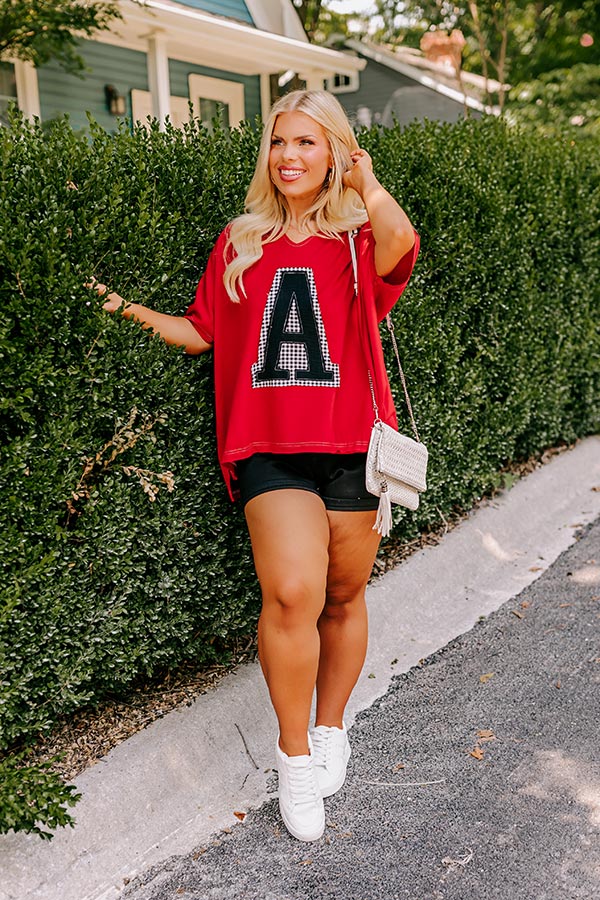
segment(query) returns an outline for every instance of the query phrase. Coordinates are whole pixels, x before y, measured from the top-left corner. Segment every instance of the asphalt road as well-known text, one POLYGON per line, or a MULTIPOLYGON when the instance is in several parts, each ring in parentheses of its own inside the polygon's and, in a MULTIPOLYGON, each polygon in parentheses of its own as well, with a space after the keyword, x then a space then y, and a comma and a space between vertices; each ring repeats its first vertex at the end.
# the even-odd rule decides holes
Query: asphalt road
POLYGON ((321 841, 306 845, 291 838, 280 822, 275 798, 230 830, 186 857, 177 857, 147 872, 123 889, 124 900, 401 900, 593 900, 600 897, 600 523, 598 519, 537 581, 474 628, 407 673, 396 678, 386 695, 359 716, 350 734, 353 751, 345 787, 326 802, 327 828, 321 841))

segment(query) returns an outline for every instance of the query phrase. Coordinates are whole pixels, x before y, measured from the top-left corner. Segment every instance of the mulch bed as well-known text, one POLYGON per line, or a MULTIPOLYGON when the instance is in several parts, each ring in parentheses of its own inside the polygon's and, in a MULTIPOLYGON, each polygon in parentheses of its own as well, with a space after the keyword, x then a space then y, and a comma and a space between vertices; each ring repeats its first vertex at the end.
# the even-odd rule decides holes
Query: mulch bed
MULTIPOLYGON (((224 676, 242 664, 257 659, 256 637, 252 636, 228 645, 231 663, 200 668, 190 662, 151 681, 135 686, 127 694, 116 699, 107 698, 92 708, 83 708, 65 718, 48 737, 42 738, 34 748, 27 762, 44 761, 59 757, 53 764, 53 769, 68 782, 103 757, 113 748, 157 719, 176 708, 190 705, 199 697, 215 687, 224 676)), ((417 551, 440 542, 444 535, 472 513, 459 510, 446 519, 440 511, 441 526, 423 533, 410 541, 389 538, 384 541, 374 567, 372 580, 380 577, 417 551)), ((570 447, 563 445, 546 450, 541 456, 533 457, 525 462, 508 467, 503 471, 507 485, 540 467, 570 447)), ((493 498, 499 491, 494 491, 476 503, 474 509, 493 498)))

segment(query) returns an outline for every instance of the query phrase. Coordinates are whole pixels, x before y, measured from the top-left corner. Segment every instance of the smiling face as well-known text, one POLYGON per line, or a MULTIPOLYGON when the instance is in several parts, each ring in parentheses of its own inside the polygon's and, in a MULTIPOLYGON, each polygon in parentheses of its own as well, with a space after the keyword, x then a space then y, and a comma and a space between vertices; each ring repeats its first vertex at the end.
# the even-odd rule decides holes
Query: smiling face
POLYGON ((328 140, 322 127, 308 115, 297 111, 281 113, 276 119, 271 139, 271 147, 269 157, 269 169, 272 182, 286 198, 290 207, 301 210, 310 206, 321 190, 332 163, 332 159, 328 140))

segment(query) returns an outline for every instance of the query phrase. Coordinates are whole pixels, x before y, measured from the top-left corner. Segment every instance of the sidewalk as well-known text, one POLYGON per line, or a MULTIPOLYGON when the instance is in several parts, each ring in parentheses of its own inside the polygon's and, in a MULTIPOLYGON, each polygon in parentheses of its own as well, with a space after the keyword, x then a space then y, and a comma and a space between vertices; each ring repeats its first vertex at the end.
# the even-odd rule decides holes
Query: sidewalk
MULTIPOLYGON (((275 722, 257 663, 240 668, 191 707, 175 711, 113 750, 105 759, 76 779, 84 798, 76 808, 77 828, 59 833, 50 845, 23 835, 0 836, 0 900, 110 900, 119 896, 125 880, 174 855, 187 853, 219 831, 238 822, 233 812, 253 810, 269 797, 275 722)), ((539 577, 573 541, 576 530, 600 516, 600 472, 600 437, 589 438, 515 485, 510 491, 481 507, 436 545, 418 553, 368 589, 371 636, 369 655, 349 711, 348 724, 386 692, 393 676, 406 671, 465 632, 539 577)))
POLYGON ((323 838, 306 845, 292 838, 282 826, 275 796, 240 823, 184 856, 173 857, 133 880, 123 891, 123 900, 418 900, 589 900, 600 897, 600 757, 598 753, 598 721, 600 717, 600 517, 532 585, 419 665, 395 678, 385 696, 358 715, 349 735, 352 749, 345 785, 325 802, 326 826, 323 838))

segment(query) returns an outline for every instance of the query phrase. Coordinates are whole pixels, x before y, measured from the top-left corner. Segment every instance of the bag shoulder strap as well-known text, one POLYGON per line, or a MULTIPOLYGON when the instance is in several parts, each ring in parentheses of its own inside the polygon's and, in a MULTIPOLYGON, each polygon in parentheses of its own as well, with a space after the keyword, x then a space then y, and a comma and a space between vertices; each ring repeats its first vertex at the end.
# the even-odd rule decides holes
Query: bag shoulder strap
MULTIPOLYGON (((389 312, 386 316, 386 324, 391 336, 393 346, 397 362, 402 385, 413 432, 417 441, 420 442, 420 438, 414 416, 403 370, 401 363, 393 323, 389 312)), ((355 228, 349 234, 349 243, 352 261, 354 280, 354 292, 358 297, 358 269, 355 239, 358 232, 355 228)), ((372 376, 369 370, 369 381, 376 421, 380 420, 375 397, 372 376)))

